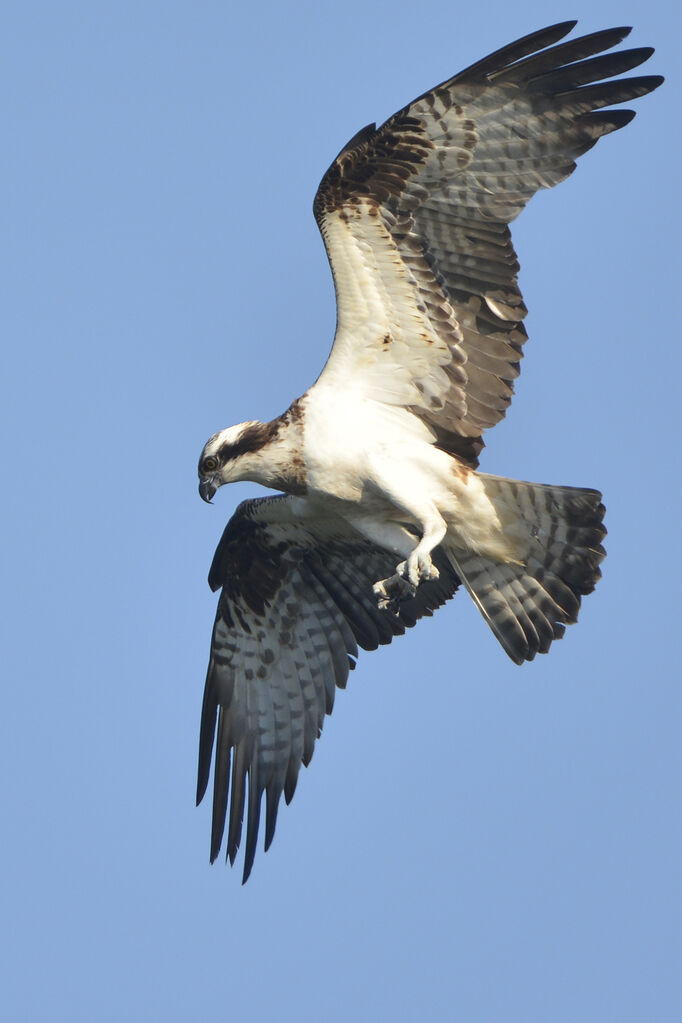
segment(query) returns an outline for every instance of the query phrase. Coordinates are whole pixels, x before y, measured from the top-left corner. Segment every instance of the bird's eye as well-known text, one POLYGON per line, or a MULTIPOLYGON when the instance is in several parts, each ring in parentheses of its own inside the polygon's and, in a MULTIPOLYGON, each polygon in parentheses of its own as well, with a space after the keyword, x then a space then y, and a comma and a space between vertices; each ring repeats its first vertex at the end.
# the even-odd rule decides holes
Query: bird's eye
POLYGON ((218 462, 215 457, 209 456, 204 459, 201 467, 203 473, 211 473, 215 471, 218 467, 218 462))

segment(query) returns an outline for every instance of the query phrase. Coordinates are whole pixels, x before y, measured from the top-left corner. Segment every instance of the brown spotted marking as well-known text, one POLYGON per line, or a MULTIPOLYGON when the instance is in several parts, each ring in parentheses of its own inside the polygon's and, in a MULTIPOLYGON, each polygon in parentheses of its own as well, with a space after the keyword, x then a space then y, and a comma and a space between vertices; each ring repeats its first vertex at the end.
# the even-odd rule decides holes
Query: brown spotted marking
POLYGON ((472 474, 472 470, 459 458, 455 455, 452 462, 452 471, 457 480, 467 486, 468 486, 469 480, 472 474))
POLYGON ((340 153, 324 175, 312 208, 320 226, 326 214, 335 211, 344 219, 344 209, 361 199, 372 199, 367 205, 371 215, 378 216, 379 207, 393 198, 399 198, 403 195, 407 181, 416 174, 436 145, 428 138, 420 118, 412 117, 406 112, 400 112, 377 130, 373 124, 356 135, 340 153))
POLYGON ((305 398, 301 397, 295 400, 284 414, 280 418, 283 428, 295 429, 299 443, 290 460, 290 467, 286 477, 282 479, 280 485, 283 490, 297 496, 305 495, 307 491, 307 469, 302 455, 304 422, 305 418, 305 398))

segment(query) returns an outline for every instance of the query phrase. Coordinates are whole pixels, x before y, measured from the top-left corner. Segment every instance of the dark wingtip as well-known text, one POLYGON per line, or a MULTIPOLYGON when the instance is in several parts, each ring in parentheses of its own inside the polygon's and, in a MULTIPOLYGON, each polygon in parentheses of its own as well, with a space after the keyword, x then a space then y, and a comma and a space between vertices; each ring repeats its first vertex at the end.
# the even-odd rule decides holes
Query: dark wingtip
POLYGON ((266 791, 266 820, 264 844, 264 851, 267 852, 274 838, 276 828, 278 805, 281 792, 269 787, 266 791))
POLYGON ((645 47, 639 47, 629 52, 637 56, 639 63, 643 63, 651 57, 655 52, 655 48, 650 46, 645 47))
POLYGON ((212 755, 212 741, 211 748, 208 758, 206 758, 205 749, 200 750, 202 754, 199 761, 196 794, 196 806, 198 807, 202 801, 206 793, 210 777, 210 771, 212 755))
POLYGON ((578 25, 578 19, 568 19, 568 20, 550 25, 544 28, 528 34, 520 39, 530 39, 536 36, 554 36, 561 38, 571 32, 578 25))
POLYGON ((590 118, 595 123, 599 122, 603 123, 607 123, 606 134, 618 130, 624 127, 632 121, 636 115, 636 111, 631 109, 618 109, 611 110, 584 115, 585 118, 590 118))
POLYGON ((617 45, 625 39, 632 31, 632 26, 617 26, 612 28, 599 31, 589 34, 582 38, 589 39, 603 39, 602 49, 609 49, 617 45))
MULTIPOLYGON (((638 99, 649 94, 659 87, 665 80, 663 76, 659 75, 645 75, 622 79, 622 83, 630 88, 630 94, 622 99, 621 102, 631 99, 638 99)), ((619 102, 615 98, 612 102, 619 102)))
POLYGON ((212 835, 211 847, 210 852, 210 864, 214 863, 219 856, 222 843, 222 832, 217 839, 215 835, 212 835))

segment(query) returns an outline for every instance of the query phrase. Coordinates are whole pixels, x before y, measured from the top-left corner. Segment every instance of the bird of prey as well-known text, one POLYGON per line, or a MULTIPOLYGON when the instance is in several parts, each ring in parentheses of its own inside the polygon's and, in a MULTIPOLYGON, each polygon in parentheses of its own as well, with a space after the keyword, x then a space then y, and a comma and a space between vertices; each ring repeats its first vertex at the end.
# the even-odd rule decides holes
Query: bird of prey
POLYGON ((307 765, 338 686, 344 687, 358 651, 388 643, 465 588, 509 657, 518 665, 547 650, 576 619, 582 598, 594 588, 604 554, 601 494, 595 490, 527 483, 477 472, 483 433, 506 415, 527 334, 509 225, 539 189, 553 187, 573 172, 576 160, 603 136, 628 124, 635 112, 607 107, 646 95, 663 82, 660 76, 616 78, 650 58, 651 47, 605 54, 631 31, 620 27, 560 43, 576 24, 568 21, 522 37, 425 93, 376 128, 373 123, 353 136, 326 171, 314 200, 314 213, 327 251, 336 290, 337 328, 329 360, 314 385, 273 422, 250 421, 218 431, 205 445, 198 465, 200 494, 207 502, 225 482, 249 480, 284 493, 241 503, 225 529, 209 572, 210 586, 221 591, 213 633, 200 730, 198 803, 206 791, 215 747, 211 862, 218 856, 227 824, 227 857, 234 864, 247 814, 243 881, 251 873, 265 792, 265 850, 272 842, 280 796, 292 799, 301 763, 307 765))

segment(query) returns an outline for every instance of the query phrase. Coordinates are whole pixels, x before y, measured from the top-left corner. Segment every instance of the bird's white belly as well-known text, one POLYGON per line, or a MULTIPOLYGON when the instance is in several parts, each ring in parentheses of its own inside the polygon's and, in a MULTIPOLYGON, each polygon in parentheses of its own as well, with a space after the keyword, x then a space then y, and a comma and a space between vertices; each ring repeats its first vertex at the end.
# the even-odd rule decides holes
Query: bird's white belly
POLYGON ((336 409, 311 410, 306 423, 305 454, 309 499, 333 502, 339 514, 356 521, 364 517, 375 520, 412 525, 419 531, 435 510, 447 523, 447 542, 458 548, 488 553, 506 559, 509 555, 498 514, 486 493, 483 481, 451 456, 433 446, 422 423, 404 410, 360 402, 355 404, 337 403, 336 409))

